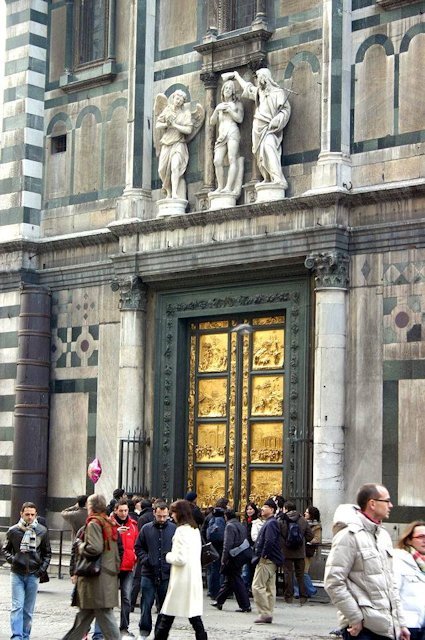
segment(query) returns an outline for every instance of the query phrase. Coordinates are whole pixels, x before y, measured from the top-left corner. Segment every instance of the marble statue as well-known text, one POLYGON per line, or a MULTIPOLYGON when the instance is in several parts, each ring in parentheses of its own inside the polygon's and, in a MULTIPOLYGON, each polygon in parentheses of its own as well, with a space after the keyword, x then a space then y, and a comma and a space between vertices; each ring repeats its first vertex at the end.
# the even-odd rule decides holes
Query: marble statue
POLYGON ((159 161, 158 171, 167 200, 171 199, 186 203, 186 183, 184 177, 189 159, 188 143, 196 136, 203 123, 205 115, 204 109, 199 103, 192 109, 185 92, 181 90, 175 90, 168 99, 164 94, 158 94, 155 99, 154 112, 155 117, 154 126, 154 142, 159 161))
POLYGON ((281 165, 283 130, 289 121, 291 109, 288 99, 288 91, 282 88, 273 80, 270 70, 266 68, 261 68, 256 72, 257 86, 243 79, 237 71, 232 72, 232 76, 239 84, 243 90, 242 97, 248 98, 255 101, 256 106, 253 119, 252 134, 252 149, 260 172, 263 178, 262 184, 278 188, 282 191, 288 186, 281 165))
POLYGON ((237 97, 233 80, 226 80, 223 85, 221 91, 221 101, 216 107, 210 119, 210 123, 217 126, 217 136, 214 149, 214 164, 217 182, 217 190, 213 193, 227 193, 234 194, 239 197, 243 179, 243 159, 239 155, 240 136, 239 124, 243 122, 244 112, 242 103, 237 97), (226 159, 228 165, 227 180, 225 174, 226 159))

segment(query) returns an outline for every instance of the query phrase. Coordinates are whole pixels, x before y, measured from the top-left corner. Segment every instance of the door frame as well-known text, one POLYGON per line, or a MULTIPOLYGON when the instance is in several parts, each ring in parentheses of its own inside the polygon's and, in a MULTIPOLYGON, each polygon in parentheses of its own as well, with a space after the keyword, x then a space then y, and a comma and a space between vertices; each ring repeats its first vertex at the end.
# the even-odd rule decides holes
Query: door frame
POLYGON ((295 498, 302 507, 311 496, 311 451, 312 445, 311 422, 308 415, 309 399, 309 377, 308 373, 310 304, 310 283, 307 275, 289 278, 279 282, 256 282, 239 286, 215 287, 207 289, 190 289, 158 293, 156 320, 156 331, 155 386, 152 470, 152 494, 169 500, 183 497, 191 487, 187 486, 187 426, 188 330, 190 321, 226 315, 237 316, 285 311, 288 336, 285 344, 288 351, 285 356, 287 381, 285 396, 288 400, 285 405, 284 477, 287 497, 295 498))

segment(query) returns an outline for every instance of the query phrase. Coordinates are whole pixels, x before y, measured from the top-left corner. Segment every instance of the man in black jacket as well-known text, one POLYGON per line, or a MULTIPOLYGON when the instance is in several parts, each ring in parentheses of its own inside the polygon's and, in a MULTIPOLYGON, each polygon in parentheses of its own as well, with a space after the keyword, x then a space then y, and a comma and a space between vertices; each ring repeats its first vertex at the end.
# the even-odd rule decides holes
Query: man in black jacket
POLYGON ((158 502, 154 506, 154 521, 146 524, 142 527, 135 545, 135 551, 141 566, 141 615, 139 627, 141 637, 148 637, 152 629, 152 617, 151 612, 155 599, 159 610, 163 605, 168 586, 171 566, 165 560, 166 554, 171 550, 172 540, 176 527, 174 523, 170 521, 167 504, 158 502))
POLYGON ((276 599, 276 573, 277 567, 282 565, 283 559, 280 542, 280 530, 278 522, 274 516, 277 508, 275 502, 271 499, 267 499, 261 509, 262 516, 265 521, 261 529, 255 545, 254 556, 258 559, 258 563, 256 567, 252 585, 253 597, 259 613, 259 617, 254 622, 258 624, 271 623, 276 599))
MULTIPOLYGON (((242 613, 251 611, 250 603, 247 589, 241 575, 241 571, 246 555, 245 550, 240 550, 237 556, 233 555, 238 548, 243 544, 246 539, 246 528, 237 520, 235 511, 231 509, 227 509, 225 513, 226 525, 224 535, 223 553, 221 559, 221 567, 220 571, 225 577, 216 599, 211 605, 221 610, 224 603, 229 596, 234 593, 239 606, 236 611, 242 613)), ((251 550, 247 541, 247 549, 251 550)))
POLYGON ((17 640, 30 637, 34 607, 37 593, 40 575, 46 572, 51 559, 51 550, 47 528, 37 522, 37 507, 31 502, 25 502, 21 509, 19 522, 7 530, 5 543, 3 547, 3 554, 11 566, 12 607, 10 616, 11 632, 11 637, 17 640))

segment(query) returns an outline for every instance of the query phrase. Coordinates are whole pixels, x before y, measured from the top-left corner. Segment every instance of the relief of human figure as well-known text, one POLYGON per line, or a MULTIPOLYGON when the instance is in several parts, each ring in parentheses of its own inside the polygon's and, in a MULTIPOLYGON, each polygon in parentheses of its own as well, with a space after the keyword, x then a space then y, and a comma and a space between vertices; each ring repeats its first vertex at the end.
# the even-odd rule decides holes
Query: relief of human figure
POLYGON ((261 68, 256 73, 258 87, 244 80, 236 70, 232 74, 243 90, 242 97, 248 98, 256 102, 256 107, 253 118, 252 135, 252 149, 264 183, 270 183, 284 187, 288 186, 282 170, 281 162, 283 130, 289 121, 291 109, 288 99, 288 92, 282 88, 273 80, 270 70, 266 68, 261 68))
POLYGON ((186 199, 186 184, 184 176, 189 159, 188 143, 195 137, 202 125, 205 113, 203 108, 199 103, 192 111, 185 92, 181 90, 175 90, 168 99, 164 94, 158 94, 155 99, 154 112, 155 116, 154 139, 155 147, 159 160, 158 170, 162 185, 168 199, 186 199))
POLYGON ((243 123, 244 111, 242 103, 237 97, 233 80, 226 80, 223 85, 221 91, 221 101, 216 107, 210 119, 210 124, 217 125, 217 137, 214 150, 214 164, 217 182, 217 190, 213 193, 231 193, 239 196, 243 179, 243 158, 239 155, 240 137, 239 124, 243 123), (225 174, 226 159, 228 164, 227 181, 225 174))

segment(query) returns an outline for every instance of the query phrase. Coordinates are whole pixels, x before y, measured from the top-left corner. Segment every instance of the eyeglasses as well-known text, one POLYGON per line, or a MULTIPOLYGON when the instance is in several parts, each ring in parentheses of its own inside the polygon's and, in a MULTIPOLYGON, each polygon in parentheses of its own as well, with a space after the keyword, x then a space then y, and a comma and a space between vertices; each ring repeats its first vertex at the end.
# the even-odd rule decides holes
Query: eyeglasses
POLYGON ((392 503, 390 498, 386 499, 383 499, 371 498, 375 501, 384 502, 388 504, 392 503))
POLYGON ((425 540, 425 534, 420 534, 422 535, 412 536, 412 539, 416 539, 425 540))

